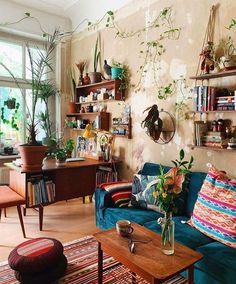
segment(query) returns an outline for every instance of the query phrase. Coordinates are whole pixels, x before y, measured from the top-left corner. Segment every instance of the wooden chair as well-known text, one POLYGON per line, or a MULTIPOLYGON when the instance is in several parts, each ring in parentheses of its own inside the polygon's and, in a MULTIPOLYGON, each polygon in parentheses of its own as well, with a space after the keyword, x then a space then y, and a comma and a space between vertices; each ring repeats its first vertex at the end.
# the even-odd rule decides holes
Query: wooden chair
POLYGON ((18 215, 20 220, 21 227, 23 234, 24 238, 26 238, 23 220, 21 209, 21 205, 25 204, 25 199, 18 194, 8 186, 0 186, 0 221, 1 219, 1 209, 3 209, 9 207, 17 206, 18 215))

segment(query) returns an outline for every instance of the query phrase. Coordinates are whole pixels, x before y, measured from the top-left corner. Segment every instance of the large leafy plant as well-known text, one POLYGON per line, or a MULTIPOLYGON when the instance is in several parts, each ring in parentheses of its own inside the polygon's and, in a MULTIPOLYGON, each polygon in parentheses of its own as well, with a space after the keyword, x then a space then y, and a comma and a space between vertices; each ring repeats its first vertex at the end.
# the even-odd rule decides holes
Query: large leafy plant
POLYGON ((52 66, 54 57, 54 53, 56 45, 57 40, 60 34, 57 29, 51 34, 44 34, 45 41, 42 49, 36 46, 33 52, 31 47, 27 42, 26 47, 30 65, 29 70, 32 78, 24 82, 31 86, 31 96, 30 101, 32 102, 28 105, 27 103, 29 100, 26 100, 24 93, 24 89, 22 88, 21 81, 16 78, 11 70, 6 66, 2 63, 0 63, 9 73, 13 79, 16 85, 20 90, 22 94, 26 104, 27 112, 27 128, 28 132, 27 143, 29 145, 39 145, 36 139, 37 131, 37 127, 39 120, 37 114, 37 104, 40 98, 42 90, 49 83, 51 79, 46 79, 50 77, 50 73, 53 73, 53 69, 52 66))

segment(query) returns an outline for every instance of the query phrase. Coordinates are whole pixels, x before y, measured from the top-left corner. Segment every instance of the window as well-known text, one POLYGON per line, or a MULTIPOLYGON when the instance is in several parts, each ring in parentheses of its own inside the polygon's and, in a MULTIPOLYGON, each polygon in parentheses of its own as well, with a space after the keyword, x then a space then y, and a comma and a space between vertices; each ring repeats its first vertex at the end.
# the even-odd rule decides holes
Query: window
MULTIPOLYGON (((31 95, 31 89, 29 84, 24 80, 26 79, 30 80, 31 77, 29 59, 24 40, 15 41, 15 42, 5 38, 0 38, 0 60, 13 74, 18 80, 20 80, 23 93, 18 89, 11 75, 3 66, 0 66, 0 143, 0 147, 7 143, 6 141, 14 146, 25 142, 26 126, 26 118, 28 110, 26 105, 30 106, 31 95), (8 108, 7 103, 9 99, 13 99, 18 107, 19 108, 8 108)), ((43 130, 38 127, 38 131, 37 140, 41 140, 45 136, 43 130)), ((45 105, 39 101, 36 108, 41 111, 45 109, 45 105)), ((33 56, 37 56, 36 48, 32 47, 31 49, 33 56)))

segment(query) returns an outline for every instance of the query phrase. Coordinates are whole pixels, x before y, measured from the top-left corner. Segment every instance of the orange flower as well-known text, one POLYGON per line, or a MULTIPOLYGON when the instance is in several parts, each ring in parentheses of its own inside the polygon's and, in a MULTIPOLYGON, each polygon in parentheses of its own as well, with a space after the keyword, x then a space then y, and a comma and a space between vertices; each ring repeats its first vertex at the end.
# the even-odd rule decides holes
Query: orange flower
POLYGON ((153 192, 153 197, 156 198, 157 198, 159 194, 158 191, 154 191, 156 192, 153 192))
POLYGON ((182 190, 182 185, 184 181, 184 175, 177 175, 178 171, 178 169, 177 167, 173 167, 165 174, 166 182, 167 185, 173 185, 173 187, 172 189, 175 194, 179 194, 182 190))

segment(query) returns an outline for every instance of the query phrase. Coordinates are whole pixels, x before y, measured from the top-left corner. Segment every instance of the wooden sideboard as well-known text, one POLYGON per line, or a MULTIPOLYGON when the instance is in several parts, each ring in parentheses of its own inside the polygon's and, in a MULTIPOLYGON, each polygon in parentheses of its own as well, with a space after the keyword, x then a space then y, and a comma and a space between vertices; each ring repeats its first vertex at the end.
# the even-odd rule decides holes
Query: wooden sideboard
MULTIPOLYGON (((5 163, 6 166, 10 168, 10 187, 26 199, 26 206, 27 208, 28 194, 28 180, 34 176, 41 175, 49 177, 55 185, 55 198, 54 202, 60 201, 67 200, 80 197, 84 197, 88 195, 92 195, 94 192, 96 184, 96 173, 99 166, 112 166, 112 163, 94 160, 86 158, 84 161, 68 162, 65 166, 61 167, 56 166, 55 160, 49 160, 45 161, 41 171, 33 172, 35 171, 24 171, 19 167, 16 166, 11 163, 5 163)), ((33 207, 39 207, 39 224, 40 230, 42 230, 43 222, 43 209, 44 203, 33 207)), ((114 161, 116 163, 119 161, 114 161)))

